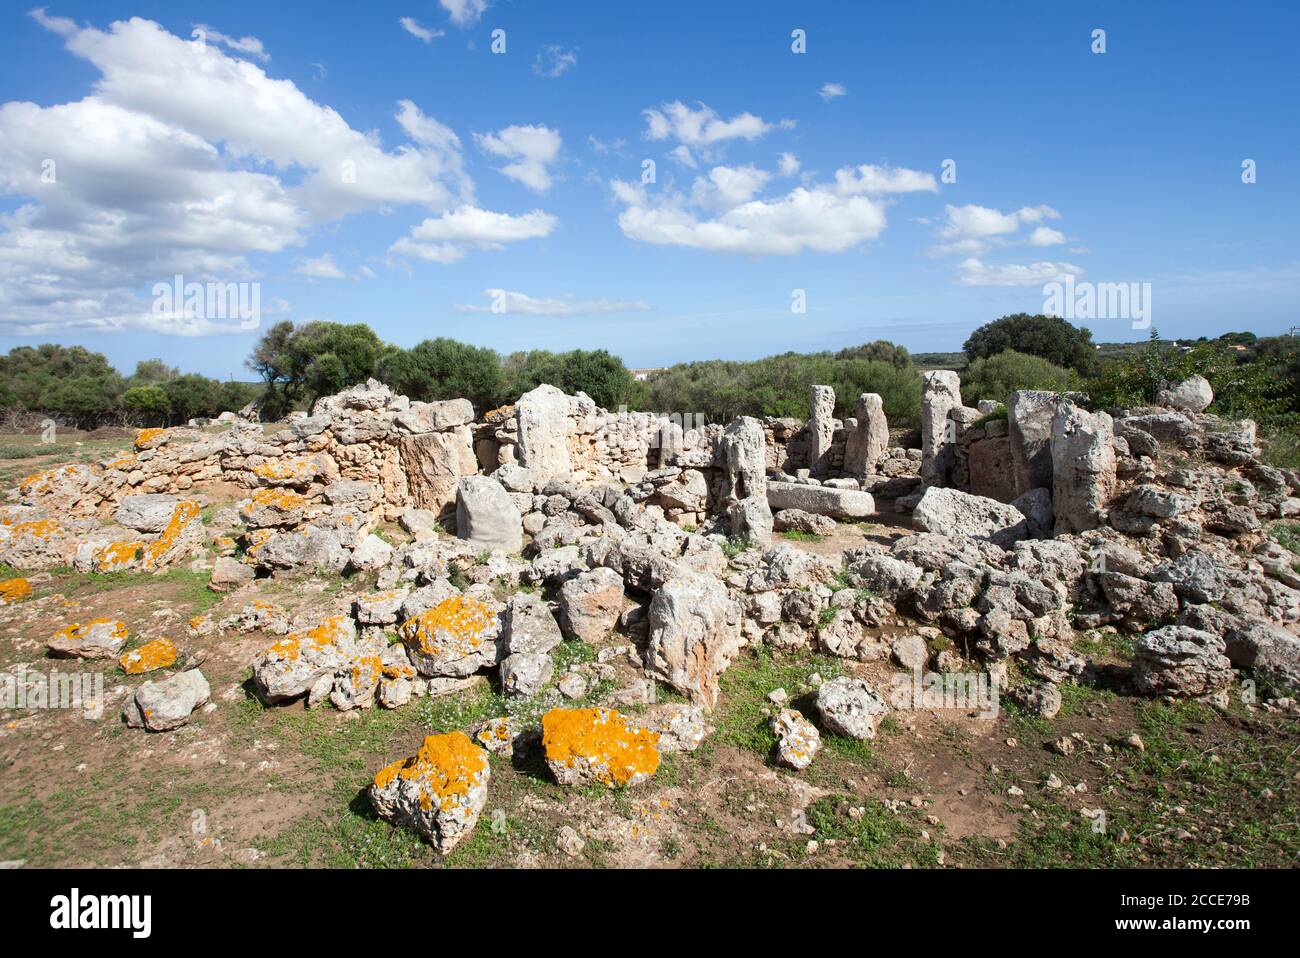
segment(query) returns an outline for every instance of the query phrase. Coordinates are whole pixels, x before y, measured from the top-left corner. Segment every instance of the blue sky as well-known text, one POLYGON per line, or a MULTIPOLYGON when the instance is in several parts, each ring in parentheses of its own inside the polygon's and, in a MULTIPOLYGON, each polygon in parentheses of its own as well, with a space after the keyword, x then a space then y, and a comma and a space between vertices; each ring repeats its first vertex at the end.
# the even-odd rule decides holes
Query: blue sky
MULTIPOLYGON (((883 337, 918 351, 957 350, 972 328, 1011 311, 1041 312, 1044 281, 1151 283, 1153 324, 1166 336, 1214 335, 1235 328, 1275 335, 1300 322, 1295 48, 1299 16, 1293 4, 967 3, 598 3, 459 0, 390 4, 111 2, 10 5, 0 15, 0 348, 55 340, 99 349, 124 371, 151 355, 212 376, 249 378, 242 365, 257 331, 153 313, 152 285, 182 271, 187 280, 260 283, 263 325, 278 319, 363 321, 402 346, 440 334, 499 349, 606 347, 635 366, 841 347, 883 337), (791 52, 793 29, 806 30, 806 53, 791 52), (1242 183, 1242 161, 1256 161, 1257 183, 1242 183), (655 161, 655 183, 641 184, 645 159, 655 161), (1105 53, 1092 53, 1095 28, 1105 29, 1105 53), (495 29, 505 30, 505 53, 491 52, 495 29), (956 183, 942 180, 944 160, 956 161, 956 183), (806 313, 791 312, 793 290, 806 297, 806 313), (44 160, 54 160, 55 182, 40 179, 44 160)), ((1127 318, 1089 321, 1099 342, 1145 338, 1127 318)))

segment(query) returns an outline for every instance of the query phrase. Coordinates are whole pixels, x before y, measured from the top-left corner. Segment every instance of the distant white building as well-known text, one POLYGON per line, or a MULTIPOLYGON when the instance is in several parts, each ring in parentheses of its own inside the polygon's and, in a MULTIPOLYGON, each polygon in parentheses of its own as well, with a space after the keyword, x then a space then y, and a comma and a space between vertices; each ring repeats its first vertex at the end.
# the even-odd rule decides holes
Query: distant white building
POLYGON ((630 371, 636 381, 644 381, 648 379, 651 374, 661 371, 668 367, 654 367, 652 368, 635 368, 630 371))

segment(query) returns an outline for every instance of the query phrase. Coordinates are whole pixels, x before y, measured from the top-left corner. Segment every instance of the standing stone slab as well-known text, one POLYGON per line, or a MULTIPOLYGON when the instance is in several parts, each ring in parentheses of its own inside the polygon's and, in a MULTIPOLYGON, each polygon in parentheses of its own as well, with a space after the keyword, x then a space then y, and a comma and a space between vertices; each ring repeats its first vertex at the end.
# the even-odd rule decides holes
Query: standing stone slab
POLYGON ((1052 429, 1058 402, 1058 395, 1050 391, 1030 390, 1019 390, 1011 394, 1008 405, 1008 423, 1012 471, 1014 482, 1014 498, 1034 488, 1052 488, 1053 460, 1051 448, 1052 429))
POLYGON ((457 534, 459 538, 467 540, 486 549, 500 549, 508 553, 520 552, 523 545, 522 517, 511 496, 497 480, 489 476, 467 476, 460 480, 457 487, 457 534))
POLYGON ((922 480, 927 485, 945 485, 954 454, 952 437, 947 425, 949 410, 961 406, 959 374, 950 370, 933 370, 922 373, 921 403, 922 407, 922 480))
POLYGON ((477 473, 478 463, 473 451, 471 429, 466 425, 444 432, 433 432, 401 437, 397 442, 408 484, 410 505, 438 513, 452 505, 456 498, 456 486, 459 478, 477 473))
POLYGON ((1053 421, 1051 447, 1053 466, 1053 506, 1056 518, 1055 530, 1057 534, 1088 531, 1101 525, 1105 510, 1115 493, 1117 482, 1117 462, 1113 442, 1113 421, 1106 412, 1090 413, 1064 400, 1058 407, 1053 421))
POLYGON ((835 394, 832 386, 812 385, 810 392, 808 430, 809 442, 809 465, 814 476, 822 476, 827 474, 829 469, 828 455, 835 429, 834 409, 835 405, 835 394))
POLYGON ((723 505, 730 521, 731 535, 746 536, 756 543, 763 544, 770 542, 772 535, 772 518, 767 496, 765 434, 759 421, 751 417, 739 417, 726 427, 719 443, 719 454, 726 478, 726 490, 723 505))
POLYGON ((844 471, 849 477, 860 480, 875 473, 877 463, 887 450, 889 439, 888 423, 883 408, 883 400, 878 394, 864 393, 859 396, 856 406, 856 427, 849 432, 846 442, 844 471))
POLYGON ((569 397, 556 387, 544 383, 524 394, 516 405, 519 464, 529 470, 540 484, 551 479, 568 479, 572 474, 572 461, 569 446, 569 438, 572 428, 569 397))

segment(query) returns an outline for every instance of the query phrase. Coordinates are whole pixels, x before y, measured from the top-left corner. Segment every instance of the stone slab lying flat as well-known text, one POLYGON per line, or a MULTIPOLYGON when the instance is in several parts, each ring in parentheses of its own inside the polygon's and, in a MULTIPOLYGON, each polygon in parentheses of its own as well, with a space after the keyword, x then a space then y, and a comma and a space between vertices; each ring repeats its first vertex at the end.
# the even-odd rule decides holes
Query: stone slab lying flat
POLYGON ((857 519, 873 515, 876 510, 873 496, 866 492, 770 480, 767 484, 767 496, 769 505, 774 512, 784 509, 798 509, 811 513, 839 518, 857 519))

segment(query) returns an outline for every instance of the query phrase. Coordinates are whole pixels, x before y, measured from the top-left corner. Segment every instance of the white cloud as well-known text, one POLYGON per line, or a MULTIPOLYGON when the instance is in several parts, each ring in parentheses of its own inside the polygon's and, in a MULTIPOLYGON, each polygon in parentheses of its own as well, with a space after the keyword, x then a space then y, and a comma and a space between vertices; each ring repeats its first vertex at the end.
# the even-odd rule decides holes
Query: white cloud
POLYGON ((406 32, 427 44, 434 39, 444 36, 446 32, 426 27, 422 25, 412 17, 404 16, 399 19, 399 24, 406 32))
POLYGON ((689 147, 684 144, 681 144, 670 151, 669 155, 679 163, 691 169, 697 169, 698 165, 689 147))
MULTIPOLYGON (((152 314, 147 289, 180 273, 187 281, 252 282, 260 275, 252 259, 303 244, 312 230, 352 213, 415 206, 435 215, 450 209, 478 209, 456 134, 407 100, 398 103, 395 117, 406 139, 386 149, 377 134, 353 129, 334 108, 310 100, 292 81, 269 77, 260 64, 230 55, 221 42, 192 43, 143 18, 120 21, 101 31, 34 10, 33 19, 66 39, 67 50, 99 72, 92 93, 78 101, 47 106, 17 101, 0 104, 0 240, 0 331, 17 334, 63 328, 110 330, 132 326, 182 334, 215 331, 201 324, 152 314)), ((452 245, 458 252, 494 243, 470 237, 452 245)), ((538 213, 519 218, 479 211, 481 215, 536 224, 538 213)))
POLYGON ((345 274, 335 263, 331 254, 327 253, 319 257, 302 259, 294 269, 295 273, 313 278, 324 279, 345 279, 345 274))
POLYGON ((492 302, 488 305, 456 304, 456 310, 468 313, 488 313, 551 316, 589 315, 628 312, 649 311, 652 307, 647 302, 639 300, 579 300, 568 296, 559 298, 533 297, 523 293, 497 289, 486 289, 483 294, 492 302))
POLYGON ((1027 264, 989 265, 972 256, 959 264, 959 281, 962 285, 1007 287, 1014 286, 1040 286, 1046 282, 1063 280, 1068 274, 1077 277, 1084 274, 1083 268, 1069 263, 1044 261, 1027 264))
POLYGON ((626 146, 626 140, 620 138, 616 138, 609 141, 602 141, 593 135, 589 135, 587 140, 588 144, 595 153, 602 155, 613 153, 621 156, 621 152, 626 146))
POLYGON ((201 31, 206 41, 216 41, 237 52, 250 55, 264 62, 270 61, 270 56, 259 39, 251 36, 236 38, 229 36, 214 28, 205 24, 195 24, 195 29, 201 31))
POLYGON ((447 11, 453 24, 461 28, 472 26, 481 18, 487 7, 487 0, 439 0, 440 5, 447 11))
POLYGON ((806 174, 804 184, 783 195, 764 199, 758 196, 771 179, 771 174, 751 165, 740 167, 716 166, 693 182, 689 195, 667 189, 652 195, 639 183, 615 180, 610 183, 614 198, 625 207, 617 221, 628 237, 648 243, 748 254, 790 255, 805 251, 840 252, 876 238, 885 230, 887 201, 881 195, 936 188, 928 174, 902 168, 863 166, 839 170, 834 184, 817 184, 806 174))
POLYGON ((1046 226, 1039 226, 1033 230, 1028 239, 1029 246, 1042 247, 1066 243, 1067 239, 1064 233, 1046 226))
POLYGON ((499 250, 507 243, 549 236, 559 222, 555 217, 540 210, 517 216, 489 211, 471 206, 464 206, 434 218, 429 218, 412 228, 407 236, 400 239, 390 247, 390 252, 409 257, 446 264, 462 259, 468 249, 499 250))
POLYGON ((791 129, 795 121, 787 120, 770 123, 753 114, 745 112, 724 120, 713 109, 702 103, 695 110, 678 101, 673 101, 655 109, 646 109, 643 113, 647 123, 645 137, 650 140, 676 140, 681 146, 672 152, 680 159, 683 152, 689 157, 691 149, 708 159, 712 154, 712 148, 729 140, 740 139, 752 142, 774 129, 791 129))
POLYGON ((700 177, 695 179, 692 189, 692 203, 698 207, 723 211, 729 210, 753 199, 770 178, 770 174, 751 165, 741 167, 718 166, 711 169, 707 178, 700 177))
POLYGON ((548 168, 557 158, 563 142, 558 131, 540 125, 506 127, 494 134, 475 134, 475 141, 482 151, 512 161, 500 169, 503 174, 540 193, 546 191, 553 182, 548 168))
POLYGON ((819 89, 818 94, 823 100, 828 102, 835 98, 845 96, 848 92, 846 88, 843 84, 834 82, 827 82, 819 89))
POLYGON ((577 50, 566 50, 558 45, 545 45, 538 52, 534 60, 533 70, 537 75, 547 78, 556 78, 577 64, 577 50))
POLYGON ((932 174, 900 167, 884 167, 864 164, 855 168, 845 167, 838 170, 835 175, 837 191, 847 194, 857 194, 878 195, 924 191, 937 192, 939 185, 932 174))
POLYGON ((796 175, 799 171, 801 166, 800 162, 796 156, 790 152, 782 152, 778 158, 778 168, 781 175, 787 177, 796 175))

